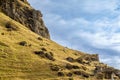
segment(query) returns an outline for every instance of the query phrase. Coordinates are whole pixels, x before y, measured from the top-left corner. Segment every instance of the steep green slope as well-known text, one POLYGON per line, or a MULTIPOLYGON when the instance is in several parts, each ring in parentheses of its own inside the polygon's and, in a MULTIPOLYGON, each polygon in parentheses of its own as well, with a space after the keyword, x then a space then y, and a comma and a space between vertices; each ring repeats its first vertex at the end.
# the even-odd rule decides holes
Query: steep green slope
MULTIPOLYGON (((97 72, 95 75, 95 70, 96 66, 103 67, 106 69, 114 70, 115 71, 116 70, 104 64, 100 63, 97 55, 92 55, 86 54, 82 52, 76 51, 62 46, 52 41, 42 37, 37 34, 34 33, 19 23, 13 20, 4 14, 0 12, 0 57, 0 80, 74 80, 85 80, 83 79, 90 80, 100 80, 104 78, 109 79, 111 78, 111 74, 105 73, 105 70, 101 75, 101 72, 97 72)), ((120 76, 116 75, 115 77, 117 78, 120 76)))

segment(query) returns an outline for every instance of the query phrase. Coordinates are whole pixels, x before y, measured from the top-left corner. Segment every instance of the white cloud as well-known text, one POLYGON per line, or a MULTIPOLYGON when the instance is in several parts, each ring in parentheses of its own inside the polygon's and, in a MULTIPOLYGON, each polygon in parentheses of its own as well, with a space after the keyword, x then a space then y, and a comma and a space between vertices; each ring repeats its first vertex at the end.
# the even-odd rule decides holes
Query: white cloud
MULTIPOLYGON (((82 7, 86 12, 95 14, 96 13, 101 13, 102 11, 108 11, 112 12, 119 6, 115 5, 118 4, 118 0, 86 0, 88 1, 85 0, 84 3, 83 7, 82 7)), ((103 12, 103 13, 104 13, 105 12, 103 12)))
MULTIPOLYGON (((82 38, 86 40, 92 46, 99 48, 108 48, 116 50, 118 50, 118 48, 120 45, 115 45, 116 43, 120 43, 120 35, 119 37, 120 33, 118 33, 120 32, 116 33, 116 30, 120 29, 119 21, 119 17, 116 19, 112 20, 104 18, 99 20, 99 19, 96 21, 89 21, 83 18, 75 18, 70 20, 66 20, 61 17, 62 16, 55 15, 49 14, 51 15, 47 15, 46 19, 47 25, 51 27, 50 29, 53 31, 53 30, 57 30, 55 31, 54 31, 57 36, 57 33, 60 34, 64 32, 64 35, 66 35, 64 39, 69 39, 73 37, 82 38), (91 32, 92 31, 94 32, 91 32)), ((59 37, 63 37, 65 36, 59 35, 59 37)), ((54 35, 53 33, 52 37, 54 35)))
POLYGON ((109 58, 106 58, 107 56, 103 58, 101 58, 101 62, 103 62, 109 64, 110 66, 114 66, 115 68, 120 69, 120 64, 119 66, 120 62, 120 57, 118 56, 114 56, 110 57, 109 55, 109 58))

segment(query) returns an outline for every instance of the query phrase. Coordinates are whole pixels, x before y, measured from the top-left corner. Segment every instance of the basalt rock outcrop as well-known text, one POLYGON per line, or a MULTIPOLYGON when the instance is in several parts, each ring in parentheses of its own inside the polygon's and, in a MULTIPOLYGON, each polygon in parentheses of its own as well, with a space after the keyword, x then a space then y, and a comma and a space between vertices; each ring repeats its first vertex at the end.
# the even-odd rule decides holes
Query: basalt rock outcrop
POLYGON ((112 68, 114 67, 102 66, 96 66, 95 71, 94 69, 94 73, 98 80, 99 79, 114 79, 119 80, 120 78, 120 71, 117 69, 112 68))
POLYGON ((91 54, 93 55, 86 54, 88 55, 84 55, 82 56, 77 58, 76 61, 82 64, 88 64, 93 61, 99 61, 99 59, 98 54, 91 54))
POLYGON ((1 11, 7 15, 8 16, 24 25, 34 32, 46 38, 50 39, 50 37, 48 29, 46 27, 42 18, 42 15, 40 11, 33 9, 30 5, 27 0, 0 0, 0 11, 1 11))

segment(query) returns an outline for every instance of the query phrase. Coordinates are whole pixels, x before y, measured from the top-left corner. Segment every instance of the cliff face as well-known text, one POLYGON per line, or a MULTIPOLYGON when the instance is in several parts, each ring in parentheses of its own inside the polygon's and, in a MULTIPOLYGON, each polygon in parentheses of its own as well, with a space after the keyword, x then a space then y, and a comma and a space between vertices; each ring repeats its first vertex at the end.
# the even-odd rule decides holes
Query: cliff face
POLYGON ((50 37, 49 32, 44 23, 42 19, 42 15, 41 12, 32 8, 27 1, 28 0, 0 0, 0 8, 2 12, 3 12, 8 16, 24 25, 34 32, 46 38, 50 39, 50 37))

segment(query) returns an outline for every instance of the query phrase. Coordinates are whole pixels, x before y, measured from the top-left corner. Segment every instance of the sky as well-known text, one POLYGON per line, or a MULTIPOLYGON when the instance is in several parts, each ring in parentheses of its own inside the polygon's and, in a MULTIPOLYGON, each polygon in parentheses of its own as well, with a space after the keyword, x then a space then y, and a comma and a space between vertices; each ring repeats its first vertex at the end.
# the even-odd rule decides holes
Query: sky
POLYGON ((120 0, 28 0, 32 6, 36 9, 41 11, 42 12, 44 21, 46 25, 50 32, 51 38, 51 39, 60 44, 66 47, 67 47, 78 50, 88 53, 93 54, 99 54, 100 60, 100 61, 105 63, 116 68, 120 69, 120 25, 120 0))

